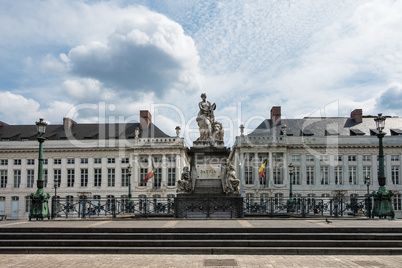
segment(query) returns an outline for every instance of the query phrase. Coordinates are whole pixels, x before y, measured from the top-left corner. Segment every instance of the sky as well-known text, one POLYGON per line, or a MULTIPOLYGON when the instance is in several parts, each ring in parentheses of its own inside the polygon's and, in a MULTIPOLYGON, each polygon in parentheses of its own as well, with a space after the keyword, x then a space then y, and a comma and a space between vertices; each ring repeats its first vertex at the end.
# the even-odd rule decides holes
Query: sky
POLYGON ((349 116, 353 109, 362 109, 365 115, 381 113, 394 116, 402 115, 402 1, 380 0, 293 0, 221 0, 136 0, 130 1, 22 0, 16 1, 0 0, 0 121, 10 124, 32 124, 41 117, 51 124, 62 124, 62 117, 69 117, 79 123, 116 122, 138 122, 140 110, 150 110, 152 121, 167 134, 175 135, 175 126, 181 126, 181 134, 189 145, 199 136, 195 120, 201 93, 206 93, 208 101, 216 104, 215 117, 225 128, 225 143, 230 146, 239 131, 239 124, 245 124, 245 134, 252 132, 264 119, 269 118, 271 106, 282 106, 282 118, 301 118, 305 116, 349 116))

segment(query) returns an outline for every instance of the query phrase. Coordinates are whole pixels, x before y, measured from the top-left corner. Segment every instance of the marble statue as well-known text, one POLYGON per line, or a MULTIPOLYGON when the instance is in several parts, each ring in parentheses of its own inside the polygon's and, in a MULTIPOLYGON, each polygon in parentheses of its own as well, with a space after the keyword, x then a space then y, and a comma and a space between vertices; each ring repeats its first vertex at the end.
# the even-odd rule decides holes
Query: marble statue
POLYGON ((236 173, 233 165, 231 163, 227 168, 225 182, 226 182, 226 186, 225 193, 228 194, 236 194, 240 193, 240 187, 239 189, 240 181, 240 180, 236 178, 236 173))
POLYGON ((223 139, 224 135, 223 127, 221 123, 215 121, 214 112, 216 108, 216 103, 211 104, 210 102, 206 100, 207 97, 205 93, 202 93, 201 96, 202 100, 199 104, 199 112, 197 116, 196 120, 199 126, 200 136, 197 140, 197 142, 204 142, 205 144, 214 145, 218 143, 223 143, 223 139))
POLYGON ((180 180, 178 180, 178 188, 180 191, 187 192, 191 192, 192 190, 192 184, 190 172, 188 167, 184 167, 183 170, 182 175, 180 180))

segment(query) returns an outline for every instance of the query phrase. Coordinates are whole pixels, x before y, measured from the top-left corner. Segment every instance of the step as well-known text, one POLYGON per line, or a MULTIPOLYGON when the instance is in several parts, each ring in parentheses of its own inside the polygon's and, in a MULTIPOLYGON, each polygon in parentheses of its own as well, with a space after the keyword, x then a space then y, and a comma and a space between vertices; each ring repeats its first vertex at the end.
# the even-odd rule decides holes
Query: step
POLYGON ((20 247, 16 248, 8 247, 0 247, 0 253, 3 254, 233 254, 240 255, 245 254, 249 255, 256 254, 294 255, 326 255, 324 254, 339 255, 402 255, 402 248, 383 248, 379 247, 367 248, 329 247, 327 248, 311 247, 300 248, 296 247, 261 247, 257 248, 243 247, 166 247, 127 247, 123 248, 117 247, 36 247, 20 247))

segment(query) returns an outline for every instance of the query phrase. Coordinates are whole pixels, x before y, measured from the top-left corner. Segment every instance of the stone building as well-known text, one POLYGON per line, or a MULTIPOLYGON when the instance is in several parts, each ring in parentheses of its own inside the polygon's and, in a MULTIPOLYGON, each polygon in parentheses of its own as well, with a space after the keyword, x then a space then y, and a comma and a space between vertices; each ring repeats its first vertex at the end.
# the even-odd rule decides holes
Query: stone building
MULTIPOLYGON (((377 131, 374 116, 364 116, 361 109, 354 110, 349 118, 345 117, 307 117, 300 119, 287 119, 281 118, 281 107, 276 106, 271 109, 270 118, 265 120, 253 131, 247 135, 242 134, 236 138, 232 151, 232 160, 237 168, 238 177, 242 182, 242 195, 250 198, 273 197, 281 198, 289 196, 289 188, 290 184, 288 167, 291 162, 294 167, 293 186, 293 196, 314 197, 331 197, 335 196, 356 197, 363 197, 367 194, 366 177, 370 178, 370 192, 379 188, 377 176, 379 142, 376 135, 377 131), (259 179, 258 170, 264 160, 268 160, 264 178, 259 179)), ((394 117, 387 117, 384 131, 386 135, 384 141, 386 188, 395 192, 394 205, 397 214, 401 215, 402 203, 401 169, 402 161, 402 118, 394 117)))
MULTIPOLYGON (((63 125, 51 124, 47 126, 44 147, 44 168, 45 192, 54 196, 54 182, 57 178, 57 195, 63 198, 67 197, 72 202, 85 196, 95 199, 106 198, 126 198, 128 194, 128 165, 132 166, 131 172, 132 192, 133 197, 145 196, 155 198, 176 196, 176 183, 184 166, 188 166, 186 149, 183 138, 168 136, 152 123, 151 114, 147 111, 140 111, 140 123, 112 124, 80 124, 68 118, 63 118, 63 125), (154 167, 154 177, 146 183, 143 183, 144 176, 154 167)), ((29 213, 29 194, 36 192, 36 182, 38 174, 38 152, 37 131, 35 125, 8 125, 1 122, 0 129, 0 214, 12 219, 27 218, 29 213)))

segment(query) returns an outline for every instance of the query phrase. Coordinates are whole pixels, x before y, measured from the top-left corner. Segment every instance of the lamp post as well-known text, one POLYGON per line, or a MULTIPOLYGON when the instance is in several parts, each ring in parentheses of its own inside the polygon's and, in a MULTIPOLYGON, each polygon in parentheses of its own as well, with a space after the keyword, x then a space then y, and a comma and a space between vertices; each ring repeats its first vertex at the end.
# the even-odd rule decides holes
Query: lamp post
POLYGON ((385 126, 385 116, 384 118, 381 113, 373 120, 376 122, 376 126, 378 131, 377 136, 379 140, 379 165, 378 178, 379 188, 377 192, 373 192, 374 201, 374 205, 372 213, 372 217, 377 216, 380 218, 386 218, 386 216, 391 216, 391 218, 394 218, 394 212, 391 199, 394 194, 392 191, 387 191, 385 186, 386 180, 384 169, 384 162, 383 141, 383 137, 387 134, 381 130, 383 130, 385 126))
POLYGON ((131 163, 128 167, 128 174, 127 172, 128 180, 128 199, 126 203, 126 211, 129 212, 133 212, 133 200, 131 199, 132 197, 131 180, 131 170, 132 168, 131 163))
POLYGON ((43 144, 46 139, 42 136, 45 134, 47 123, 40 119, 39 122, 36 122, 37 130, 39 135, 37 139, 39 143, 39 152, 37 190, 35 194, 31 193, 30 197, 32 204, 30 209, 29 218, 29 222, 33 218, 42 220, 46 217, 50 220, 50 216, 48 204, 48 200, 51 196, 49 194, 45 194, 43 190, 44 183, 43 174, 43 144))
POLYGON ((295 201, 293 198, 293 194, 292 189, 293 181, 294 167, 292 163, 290 163, 288 167, 289 169, 289 178, 290 182, 289 193, 289 198, 287 201, 287 212, 294 212, 295 210, 295 201))
POLYGON ((367 187, 366 203, 367 215, 368 218, 371 218, 371 197, 369 191, 370 180, 370 176, 366 176, 368 177, 365 177, 365 183, 367 187))

